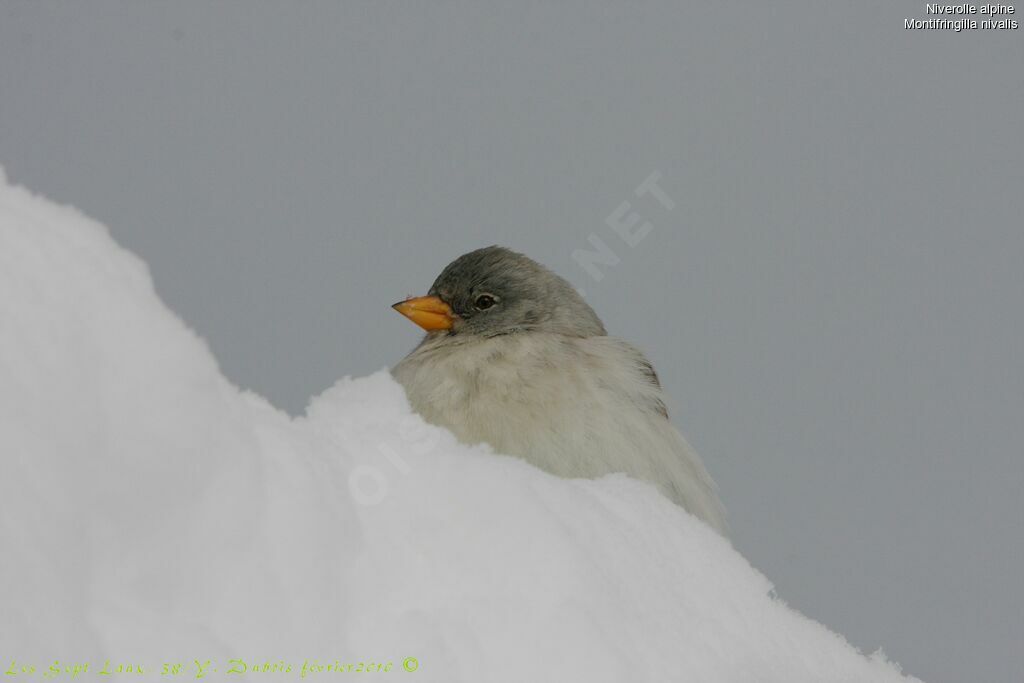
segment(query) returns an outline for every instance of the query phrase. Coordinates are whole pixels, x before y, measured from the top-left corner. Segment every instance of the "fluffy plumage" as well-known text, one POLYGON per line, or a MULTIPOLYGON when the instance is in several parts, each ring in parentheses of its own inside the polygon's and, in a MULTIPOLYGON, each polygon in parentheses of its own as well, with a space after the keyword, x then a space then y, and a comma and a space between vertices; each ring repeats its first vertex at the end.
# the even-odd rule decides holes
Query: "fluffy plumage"
POLYGON ((665 495, 721 532, 725 530, 724 513, 713 482, 698 457, 667 417, 663 392, 649 361, 629 343, 607 336, 598 316, 566 281, 523 255, 498 247, 487 247, 462 256, 445 269, 429 291, 452 308, 452 329, 429 332, 418 347, 391 370, 404 387, 414 409, 430 422, 448 428, 464 443, 486 442, 499 452, 520 457, 558 476, 591 478, 618 471, 654 483, 665 495))

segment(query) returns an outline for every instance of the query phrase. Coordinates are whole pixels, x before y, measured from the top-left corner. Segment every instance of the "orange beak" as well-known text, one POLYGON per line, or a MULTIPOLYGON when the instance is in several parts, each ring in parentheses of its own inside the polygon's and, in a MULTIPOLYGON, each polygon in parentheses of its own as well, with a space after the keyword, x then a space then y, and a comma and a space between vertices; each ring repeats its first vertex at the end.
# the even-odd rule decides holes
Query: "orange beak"
POLYGON ((423 296, 408 299, 391 306, 397 311, 425 330, 430 331, 451 329, 455 315, 449 305, 436 296, 423 296))

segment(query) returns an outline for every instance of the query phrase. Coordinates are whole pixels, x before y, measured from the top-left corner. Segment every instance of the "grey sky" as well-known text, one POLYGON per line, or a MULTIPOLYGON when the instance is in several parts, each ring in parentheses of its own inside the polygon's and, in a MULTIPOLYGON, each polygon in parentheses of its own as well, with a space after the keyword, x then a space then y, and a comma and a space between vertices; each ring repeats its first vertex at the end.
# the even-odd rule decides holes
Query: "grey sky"
POLYGON ((417 330, 388 307, 406 294, 423 293, 447 261, 470 249, 498 242, 544 261, 582 289, 609 329, 647 351, 676 404, 672 413, 721 485, 738 547, 792 605, 870 651, 881 646, 908 671, 929 681, 1020 681, 1019 645, 1024 639, 1024 505, 1024 363, 1021 356, 1024 237, 1024 30, 994 32, 906 31, 903 18, 925 16, 924 2, 620 3, 523 3, 515 8, 482 8, 479 3, 23 2, 0 2, 0 160, 13 180, 95 216, 149 263, 162 298, 208 341, 227 375, 293 413, 340 376, 365 374, 395 362, 417 342, 417 330), (653 226, 632 248, 605 221, 626 201, 653 226), (597 282, 570 255, 601 238, 620 260, 597 282), (655 171, 674 208, 633 191, 655 171))

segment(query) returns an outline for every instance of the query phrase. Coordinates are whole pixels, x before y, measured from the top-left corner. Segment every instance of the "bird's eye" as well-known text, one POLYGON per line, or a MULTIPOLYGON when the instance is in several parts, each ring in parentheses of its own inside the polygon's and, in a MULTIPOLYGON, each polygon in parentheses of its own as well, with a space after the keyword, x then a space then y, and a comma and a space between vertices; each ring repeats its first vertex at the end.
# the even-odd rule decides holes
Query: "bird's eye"
POLYGON ((482 294, 477 297, 474 303, 475 307, 479 310, 485 310, 493 306, 496 302, 496 298, 489 294, 482 294))

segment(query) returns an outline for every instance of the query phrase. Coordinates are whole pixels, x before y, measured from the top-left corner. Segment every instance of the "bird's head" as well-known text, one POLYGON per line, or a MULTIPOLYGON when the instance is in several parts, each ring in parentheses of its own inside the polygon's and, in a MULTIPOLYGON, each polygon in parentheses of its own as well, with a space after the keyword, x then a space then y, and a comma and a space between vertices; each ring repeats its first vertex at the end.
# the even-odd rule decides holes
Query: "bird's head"
POLYGON ((491 246, 464 254, 448 265, 437 278, 426 296, 411 298, 393 305, 396 310, 433 335, 475 336, 485 338, 514 333, 536 331, 583 337, 606 334, 603 325, 592 309, 568 282, 526 256, 498 246, 491 246))

